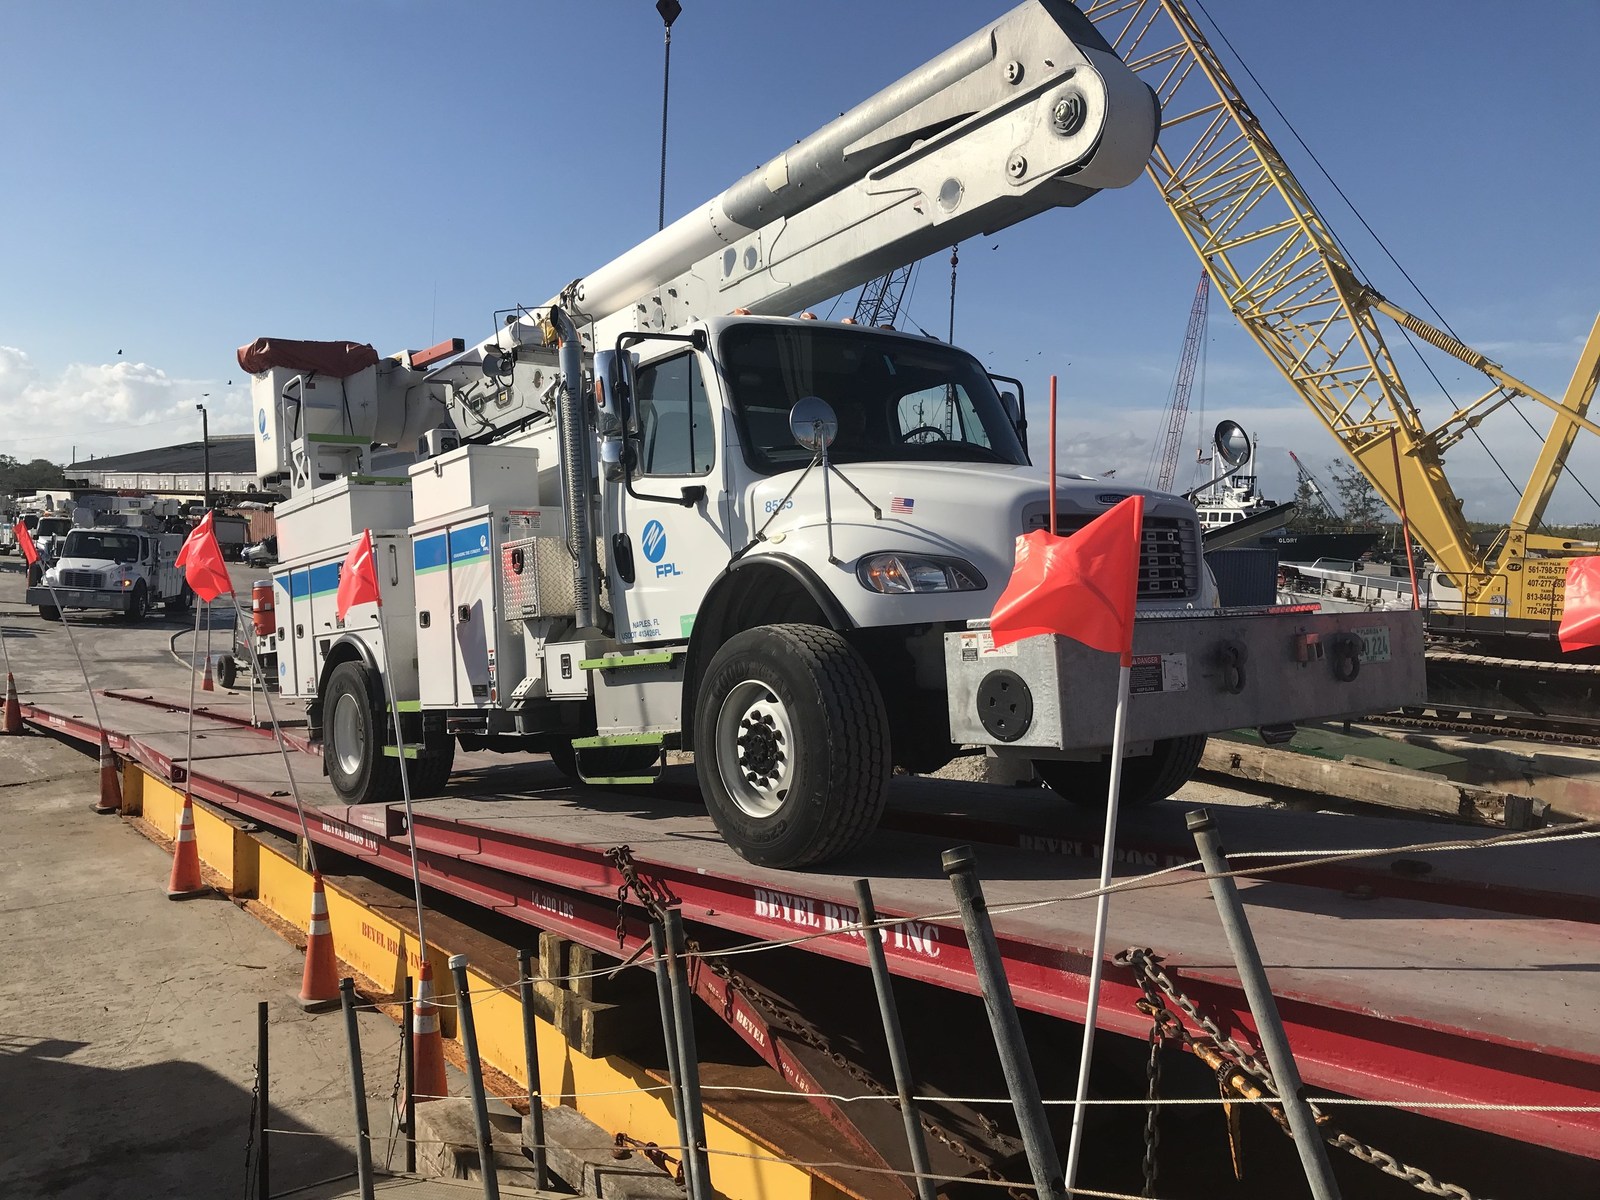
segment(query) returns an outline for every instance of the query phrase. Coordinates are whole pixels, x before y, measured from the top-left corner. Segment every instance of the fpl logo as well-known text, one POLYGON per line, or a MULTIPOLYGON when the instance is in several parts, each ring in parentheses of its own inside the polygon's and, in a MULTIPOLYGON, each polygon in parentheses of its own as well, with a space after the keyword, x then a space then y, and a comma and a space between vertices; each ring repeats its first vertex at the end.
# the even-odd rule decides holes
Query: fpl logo
POLYGON ((641 545, 645 557, 655 568, 657 578, 679 575, 675 563, 662 561, 667 551, 667 536, 663 526, 658 520, 651 520, 645 526, 641 536, 641 545))

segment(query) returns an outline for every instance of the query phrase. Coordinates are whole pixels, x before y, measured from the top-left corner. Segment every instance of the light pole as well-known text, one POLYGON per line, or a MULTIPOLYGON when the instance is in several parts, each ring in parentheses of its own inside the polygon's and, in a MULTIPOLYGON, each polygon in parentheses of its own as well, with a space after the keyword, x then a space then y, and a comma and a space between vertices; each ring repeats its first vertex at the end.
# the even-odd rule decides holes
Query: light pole
POLYGON ((660 191, 658 211, 658 231, 664 228, 666 163, 668 86, 670 77, 671 26, 682 11, 679 0, 657 0, 656 9, 663 20, 665 29, 662 133, 660 191))
MULTIPOLYGON (((204 507, 208 512, 211 507, 211 476, 209 464, 209 449, 208 414, 205 404, 197 402, 195 407, 202 413, 203 462, 204 480, 204 507)), ((209 398, 209 393, 204 393, 202 399, 209 398)))

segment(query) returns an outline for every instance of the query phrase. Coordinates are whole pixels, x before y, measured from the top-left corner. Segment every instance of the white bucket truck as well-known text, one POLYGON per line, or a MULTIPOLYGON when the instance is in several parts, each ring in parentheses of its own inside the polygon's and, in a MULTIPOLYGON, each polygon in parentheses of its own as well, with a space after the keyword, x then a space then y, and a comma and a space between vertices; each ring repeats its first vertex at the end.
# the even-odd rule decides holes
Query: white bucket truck
POLYGON ((183 533, 167 532, 178 510, 178 501, 130 497, 109 497, 75 508, 70 529, 55 543, 53 560, 26 593, 26 603, 36 606, 44 619, 58 619, 62 609, 118 611, 130 621, 141 621, 148 611, 159 604, 171 613, 186 610, 193 598, 175 561, 184 541, 183 533))
MULTIPOLYGON (((1047 475, 1029 459, 1020 383, 993 378, 971 354, 927 337, 787 316, 938 249, 1133 181, 1150 153, 1159 119, 1153 98, 1071 6, 1037 0, 1012 11, 536 310, 515 310, 487 342, 382 358, 354 343, 257 343, 239 352, 252 380, 262 480, 290 479, 294 497, 278 507, 276 670, 285 694, 304 697, 334 785, 350 802, 397 800, 400 757, 387 706, 397 700, 418 792, 443 788, 456 746, 547 751, 570 776, 601 784, 650 782, 668 749, 691 749, 709 810, 728 842, 752 862, 799 868, 857 847, 878 822, 892 770, 931 771, 970 745, 1029 760, 1068 799, 1104 800, 1116 665, 1062 637, 1042 637, 996 651, 983 626, 1010 574, 1017 535, 1046 524, 1052 485, 1064 533, 1131 493, 1093 478, 1047 475), (364 528, 373 530, 390 676, 373 604, 334 616, 339 563, 364 528), (377 449, 398 448, 411 465, 385 471, 377 449)), ((1421 626, 1413 615, 1218 611, 1192 504, 1147 491, 1124 803, 1165 797, 1191 774, 1208 732, 1387 709, 1422 697, 1421 626)))

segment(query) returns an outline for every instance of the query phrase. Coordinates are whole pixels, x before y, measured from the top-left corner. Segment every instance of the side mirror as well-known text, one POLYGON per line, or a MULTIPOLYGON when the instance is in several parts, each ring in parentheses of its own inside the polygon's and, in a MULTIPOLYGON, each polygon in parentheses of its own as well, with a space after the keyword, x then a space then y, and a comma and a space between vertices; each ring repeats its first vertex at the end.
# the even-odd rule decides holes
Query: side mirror
POLYGON ((789 416, 789 428, 799 446, 818 453, 831 445, 837 435, 838 425, 836 413, 827 402, 816 396, 807 396, 798 401, 791 409, 789 416))
POLYGON ((1004 413, 1014 428, 1020 428, 1021 412, 1017 395, 1010 391, 999 391, 999 399, 1004 413))
POLYGON ((632 356, 626 351, 602 350, 594 353, 593 384, 596 432, 603 438, 621 438, 633 425, 631 394, 632 356))

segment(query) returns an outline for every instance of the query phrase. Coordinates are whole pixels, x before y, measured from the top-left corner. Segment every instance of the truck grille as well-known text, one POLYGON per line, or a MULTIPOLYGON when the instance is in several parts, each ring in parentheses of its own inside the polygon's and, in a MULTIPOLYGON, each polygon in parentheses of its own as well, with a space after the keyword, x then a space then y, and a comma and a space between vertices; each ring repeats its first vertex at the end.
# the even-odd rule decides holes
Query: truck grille
POLYGON ((61 572, 61 586, 70 588, 91 589, 99 589, 102 585, 102 576, 99 572, 69 570, 61 572))
MULTIPOLYGON (((1143 523, 1137 599, 1144 601, 1180 599, 1199 592, 1199 562, 1198 539, 1194 522, 1179 518, 1146 516, 1143 523)), ((1095 516, 1086 514, 1059 514, 1056 532, 1062 536, 1069 536, 1093 520, 1095 516)), ((1028 514, 1024 523, 1028 531, 1046 527, 1048 517, 1044 512, 1028 514)))

